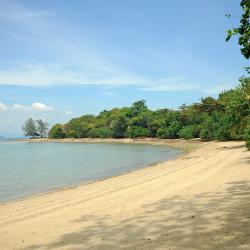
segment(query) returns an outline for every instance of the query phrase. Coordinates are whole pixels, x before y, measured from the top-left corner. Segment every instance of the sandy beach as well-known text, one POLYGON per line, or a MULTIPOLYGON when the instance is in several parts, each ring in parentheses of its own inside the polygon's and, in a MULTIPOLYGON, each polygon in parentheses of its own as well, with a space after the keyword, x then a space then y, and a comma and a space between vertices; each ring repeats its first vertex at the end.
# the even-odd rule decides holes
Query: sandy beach
MULTIPOLYGON (((185 142, 181 140, 170 141, 144 140, 137 140, 133 143, 163 143, 182 148, 187 152, 177 159, 115 177, 80 186, 30 197, 6 203, 0 203, 0 249, 6 250, 11 249, 100 249, 162 249, 166 250, 185 249, 189 250, 228 249, 234 250, 241 249, 250 249, 250 153, 246 149, 243 142, 185 142)), ((133 142, 129 140, 119 140, 124 143, 133 142)))

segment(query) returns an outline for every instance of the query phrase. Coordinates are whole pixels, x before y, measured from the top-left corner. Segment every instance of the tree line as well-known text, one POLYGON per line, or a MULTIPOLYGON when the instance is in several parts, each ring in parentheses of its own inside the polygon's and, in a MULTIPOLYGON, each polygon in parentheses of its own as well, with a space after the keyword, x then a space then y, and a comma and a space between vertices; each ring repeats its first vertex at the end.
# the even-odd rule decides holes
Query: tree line
POLYGON ((141 100, 134 103, 130 107, 116 108, 102 111, 96 116, 89 114, 74 118, 65 124, 55 124, 51 129, 48 134, 50 138, 128 138, 154 137, 170 139, 182 138, 186 139, 199 138, 206 140, 245 140, 248 147, 250 150, 250 77, 241 77, 239 86, 233 89, 221 92, 217 99, 210 96, 202 98, 200 102, 189 105, 183 105, 177 109, 159 109, 154 111, 149 109, 146 104, 145 100, 141 100))

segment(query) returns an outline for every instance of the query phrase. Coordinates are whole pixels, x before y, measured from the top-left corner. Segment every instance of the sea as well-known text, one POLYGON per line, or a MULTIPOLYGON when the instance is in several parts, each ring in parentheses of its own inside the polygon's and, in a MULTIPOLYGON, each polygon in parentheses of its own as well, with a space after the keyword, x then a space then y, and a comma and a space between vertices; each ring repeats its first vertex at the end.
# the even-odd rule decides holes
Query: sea
POLYGON ((45 192, 76 185, 83 184, 118 175, 158 163, 176 158, 181 154, 181 151, 164 145, 134 144, 112 143, 55 143, 49 142, 43 143, 11 141, 0 140, 0 202, 3 202, 45 192))

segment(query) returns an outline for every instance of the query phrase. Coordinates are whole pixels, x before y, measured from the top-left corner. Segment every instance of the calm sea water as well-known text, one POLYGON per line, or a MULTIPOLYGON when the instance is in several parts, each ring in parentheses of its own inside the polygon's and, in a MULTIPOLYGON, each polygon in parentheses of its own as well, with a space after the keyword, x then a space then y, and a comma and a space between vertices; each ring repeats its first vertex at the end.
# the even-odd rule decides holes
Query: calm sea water
POLYGON ((29 195, 52 190, 56 188, 87 182, 119 174, 150 165, 159 162, 177 157, 182 152, 165 146, 127 144, 93 143, 36 143, 14 142, 0 142, 0 201, 5 201, 29 195))

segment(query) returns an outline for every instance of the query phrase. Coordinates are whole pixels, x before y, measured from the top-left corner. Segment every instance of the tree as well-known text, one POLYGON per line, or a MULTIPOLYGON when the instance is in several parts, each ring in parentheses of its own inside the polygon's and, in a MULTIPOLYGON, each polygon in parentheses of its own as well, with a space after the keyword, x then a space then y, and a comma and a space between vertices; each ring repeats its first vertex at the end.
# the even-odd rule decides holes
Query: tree
POLYGON ((144 111, 147 111, 148 109, 146 105, 146 101, 145 100, 141 100, 139 101, 138 101, 132 104, 132 108, 131 106, 128 116, 130 117, 134 117, 137 116, 144 111))
POLYGON ((248 149, 249 151, 250 149, 250 126, 248 127, 244 130, 244 136, 243 134, 244 138, 245 143, 246 141, 246 145, 248 149))
POLYGON ((49 132, 49 138, 61 139, 65 138, 65 133, 63 129, 63 126, 60 124, 55 124, 51 129, 49 132))
POLYGON ((99 127, 101 128, 93 128, 89 131, 88 136, 92 138, 108 138, 112 137, 113 133, 111 129, 103 127, 99 127))
POLYGON ((216 129, 215 120, 210 116, 206 115, 204 118, 204 120, 201 125, 201 129, 200 132, 199 137, 204 140, 209 140, 214 139, 214 132, 216 129))
POLYGON ((189 125, 180 129, 179 134, 180 138, 189 139, 191 139, 199 137, 200 131, 200 126, 195 124, 191 124, 193 125, 189 125))
MULTIPOLYGON (((229 41, 232 36, 235 35, 239 36, 238 42, 241 47, 241 52, 246 59, 249 59, 250 57, 250 0, 241 0, 241 5, 243 12, 241 18, 239 27, 228 30, 227 33, 226 41, 229 41)), ((232 16, 230 15, 226 15, 230 18, 232 16)))
POLYGON ((149 137, 150 133, 148 129, 140 126, 135 126, 131 125, 133 126, 129 126, 127 130, 127 136, 131 138, 145 137, 149 137))
POLYGON ((48 123, 43 121, 42 119, 39 119, 36 121, 37 125, 36 123, 37 127, 37 132, 41 138, 43 138, 47 136, 48 128, 48 123))
POLYGON ((72 137, 76 138, 89 137, 109 138, 112 137, 116 138, 129 137, 133 138, 142 137, 154 137, 174 139, 175 138, 182 138, 189 139, 199 137, 205 140, 210 140, 214 139, 223 140, 237 140, 245 138, 246 141, 249 141, 249 132, 245 129, 249 127, 250 107, 249 99, 250 93, 250 82, 249 77, 244 77, 240 79, 240 85, 233 89, 221 92, 218 98, 207 97, 202 98, 200 102, 190 105, 183 105, 178 110, 162 109, 154 111, 149 110, 145 104, 144 100, 136 102, 130 107, 116 108, 109 110, 105 110, 101 112, 97 116, 87 115, 72 119, 67 123, 63 125, 58 124, 53 127, 48 135, 52 138, 57 138, 72 137))
POLYGON ((164 139, 174 139, 179 138, 179 132, 182 127, 181 122, 177 120, 178 121, 173 121, 172 123, 167 126, 159 128, 157 132, 157 137, 164 139))
POLYGON ((125 137, 125 133, 127 129, 128 125, 126 117, 122 115, 120 115, 118 116, 112 120, 111 124, 111 128, 113 131, 113 137, 118 138, 120 138, 125 137))
POLYGON ((244 100, 244 102, 245 100, 248 104, 250 108, 250 77, 241 77, 240 80, 240 85, 242 89, 242 92, 244 100))
POLYGON ((34 138, 34 137, 38 136, 36 124, 36 121, 31 118, 28 118, 28 119, 22 127, 22 129, 24 133, 25 136, 34 138))

